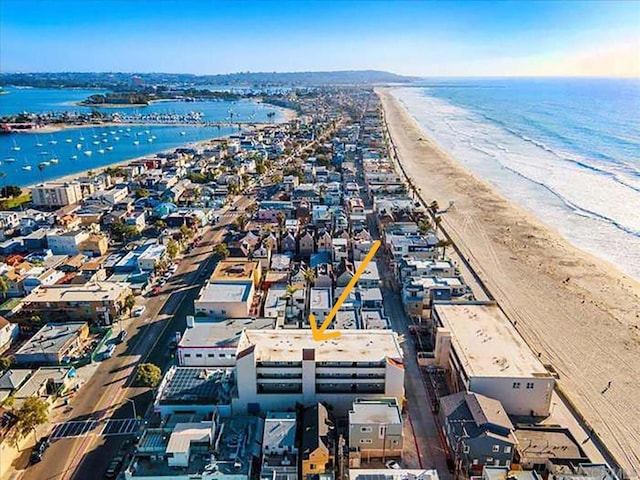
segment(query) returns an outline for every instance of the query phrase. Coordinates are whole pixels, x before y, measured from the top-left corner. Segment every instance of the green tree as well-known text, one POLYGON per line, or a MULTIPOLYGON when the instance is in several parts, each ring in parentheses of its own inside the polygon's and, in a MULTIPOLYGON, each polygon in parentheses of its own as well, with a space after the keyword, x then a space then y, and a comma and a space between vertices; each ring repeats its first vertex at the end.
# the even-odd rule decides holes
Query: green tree
POLYGON ((448 239, 441 239, 443 240, 439 240, 436 246, 437 248, 441 248, 442 250, 442 258, 444 261, 446 254, 446 248, 453 245, 452 241, 448 239))
POLYGON ((154 364, 150 363, 142 363, 137 368, 136 375, 134 381, 134 385, 138 386, 154 388, 159 384, 162 378, 162 373, 159 367, 154 364))
POLYGON ((169 257, 169 258, 173 260, 177 255, 179 250, 178 243, 174 240, 172 239, 168 242, 167 247, 167 253, 169 257))
POLYGON ((20 187, 12 185, 8 185, 4 187, 3 187, 1 191, 2 195, 3 198, 13 197, 13 198, 21 196, 22 192, 22 190, 20 187))
POLYGON ((218 243, 220 244, 215 245, 212 250, 213 254, 218 257, 223 259, 227 257, 230 253, 227 246, 223 243, 218 243))
POLYGON ((12 363, 12 359, 11 358, 7 356, 8 357, 1 357, 0 360, 0 371, 4 371, 10 368, 12 363))
POLYGON ((116 241, 128 241, 133 239, 139 236, 138 228, 132 225, 128 225, 123 222, 114 222, 110 227, 110 232, 113 237, 116 241))
POLYGON ((189 228, 186 224, 183 224, 180 228, 180 232, 183 238, 191 238, 194 234, 193 230, 189 228))
POLYGON ((38 324, 42 322, 42 318, 38 315, 37 314, 33 314, 29 319, 30 322, 38 324))
POLYGON ((132 313, 131 312, 135 306, 136 302, 136 299, 134 295, 130 294, 125 298, 124 302, 124 306, 128 311, 130 315, 132 313))
POLYGON ((135 190, 135 196, 137 199, 142 198, 146 198, 150 196, 150 191, 144 188, 137 188, 139 189, 135 190))
POLYGON ((36 427, 45 423, 48 419, 48 406, 46 402, 39 397, 33 396, 27 398, 24 402, 22 406, 17 412, 18 421, 17 424, 17 428, 21 436, 24 436, 31 431, 35 432, 36 427))
POLYGON ((8 292, 9 287, 8 283, 5 277, 1 276, 0 277, 0 292, 2 293, 2 297, 5 298, 6 298, 7 290, 8 292))
POLYGON ((316 275, 313 269, 311 268, 306 268, 303 273, 303 276, 308 286, 312 286, 316 279, 316 275))
POLYGON ((233 225, 240 231, 244 231, 246 228, 248 223, 248 219, 246 215, 242 214, 241 214, 234 220, 233 225))

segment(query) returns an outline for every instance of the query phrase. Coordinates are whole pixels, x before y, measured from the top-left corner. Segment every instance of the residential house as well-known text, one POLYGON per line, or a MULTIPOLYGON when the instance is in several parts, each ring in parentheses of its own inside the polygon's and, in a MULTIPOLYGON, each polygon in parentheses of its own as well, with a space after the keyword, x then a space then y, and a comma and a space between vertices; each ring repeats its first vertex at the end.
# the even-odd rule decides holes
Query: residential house
POLYGON ((384 459, 401 457, 403 446, 403 423, 401 409, 395 398, 366 399, 358 398, 353 403, 352 408, 349 412, 349 433, 350 467, 359 468, 361 460, 368 460, 372 458, 380 458, 384 459))
POLYGON ((264 480, 298 480, 298 451, 296 439, 296 433, 297 421, 295 412, 278 412, 268 411, 264 423, 264 433, 262 445, 263 451, 260 478, 264 480))
POLYGON ((440 406, 439 415, 444 437, 454 461, 462 471, 472 474, 478 474, 482 472, 483 466, 511 466, 517 441, 513 433, 513 426, 500 401, 475 393, 462 391, 439 399, 440 406))
POLYGON ((303 480, 309 480, 323 474, 332 474, 335 468, 336 450, 337 446, 335 424, 324 404, 316 403, 304 409, 302 416, 301 449, 300 453, 301 461, 301 474, 303 480))

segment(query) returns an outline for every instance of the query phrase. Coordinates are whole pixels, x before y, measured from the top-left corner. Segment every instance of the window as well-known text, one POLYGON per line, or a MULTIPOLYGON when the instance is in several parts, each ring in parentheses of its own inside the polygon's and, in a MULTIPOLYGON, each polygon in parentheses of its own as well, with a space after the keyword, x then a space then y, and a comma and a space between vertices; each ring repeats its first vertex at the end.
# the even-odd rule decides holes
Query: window
POLYGON ((470 447, 468 445, 464 445, 463 448, 463 453, 469 453, 470 451, 470 447))
POLYGON ((190 358, 191 356, 191 354, 185 354, 184 357, 186 358, 190 358))
POLYGON ((493 457, 486 457, 485 463, 489 463, 493 462, 494 458, 493 460, 493 457))
POLYGON ((363 444, 371 444, 372 442, 372 440, 370 439, 360 439, 360 443, 363 444))
POLYGON ((498 445, 493 445, 492 448, 492 452, 497 453, 500 451, 500 446, 498 445))
POLYGON ((528 389, 533 389, 534 387, 534 383, 532 382, 527 382, 526 387, 528 389))
POLYGON ((211 353, 210 352, 207 356, 209 357, 207 358, 211 358, 215 357, 215 355, 211 353))
POLYGON ((360 433, 371 433, 372 431, 372 427, 361 427, 360 431, 362 432, 360 433))
POLYGON ((218 355, 220 356, 218 357, 222 358, 226 358, 226 354, 222 353, 218 355))
POLYGON ((512 388, 515 389, 519 389, 521 384, 520 382, 513 382, 513 384, 512 388))
POLYGON ((202 354, 198 353, 197 355, 196 353, 196 358, 202 358, 202 354))
POLYGON ((504 449, 504 453, 511 453, 511 448, 513 447, 509 446, 505 446, 504 449))

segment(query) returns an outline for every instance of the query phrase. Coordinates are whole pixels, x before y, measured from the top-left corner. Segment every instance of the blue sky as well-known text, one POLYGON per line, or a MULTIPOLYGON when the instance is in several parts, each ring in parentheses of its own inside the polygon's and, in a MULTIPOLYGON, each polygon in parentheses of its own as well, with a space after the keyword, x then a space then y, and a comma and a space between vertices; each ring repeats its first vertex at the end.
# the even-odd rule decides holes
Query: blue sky
POLYGON ((359 69, 381 69, 403 74, 425 76, 575 75, 640 76, 640 1, 581 2, 577 1, 432 2, 340 1, 233 1, 229 2, 174 0, 53 1, 1 0, 0 5, 0 71, 97 71, 222 73, 242 71, 293 71, 359 69))

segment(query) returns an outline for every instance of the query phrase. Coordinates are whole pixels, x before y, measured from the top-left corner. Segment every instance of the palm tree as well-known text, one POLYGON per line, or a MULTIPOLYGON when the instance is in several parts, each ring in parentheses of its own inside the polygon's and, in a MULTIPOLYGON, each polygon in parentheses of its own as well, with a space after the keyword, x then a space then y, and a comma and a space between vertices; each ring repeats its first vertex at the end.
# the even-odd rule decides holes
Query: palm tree
POLYGON ((438 232, 438 230, 442 222, 442 217, 440 216, 435 216, 434 218, 435 232, 436 236, 438 232))
POLYGON ((439 205, 437 201, 438 200, 433 200, 429 205, 428 207, 430 211, 433 215, 436 215, 439 210, 439 205))
POLYGON ((425 235, 426 234, 431 230, 432 226, 431 222, 429 220, 425 215, 418 220, 418 228, 421 234, 425 235))
POLYGON ((286 288, 284 298, 291 298, 293 295, 298 289, 298 287, 288 284, 286 288))
POLYGON ((0 292, 2 292, 3 299, 4 298, 6 298, 7 290, 8 292, 9 286, 7 280, 2 276, 0 276, 0 292))
POLYGON ((237 217, 236 218, 233 223, 236 228, 241 231, 244 231, 247 226, 248 222, 248 219, 246 215, 242 214, 237 217))
POLYGON ((308 285, 310 286, 314 283, 316 279, 316 275, 313 269, 309 267, 305 269, 303 273, 303 277, 308 285))
POLYGON ((436 246, 438 248, 442 248, 442 258, 444 261, 446 254, 446 247, 453 245, 452 241, 448 239, 441 239, 443 240, 439 240, 436 246))

